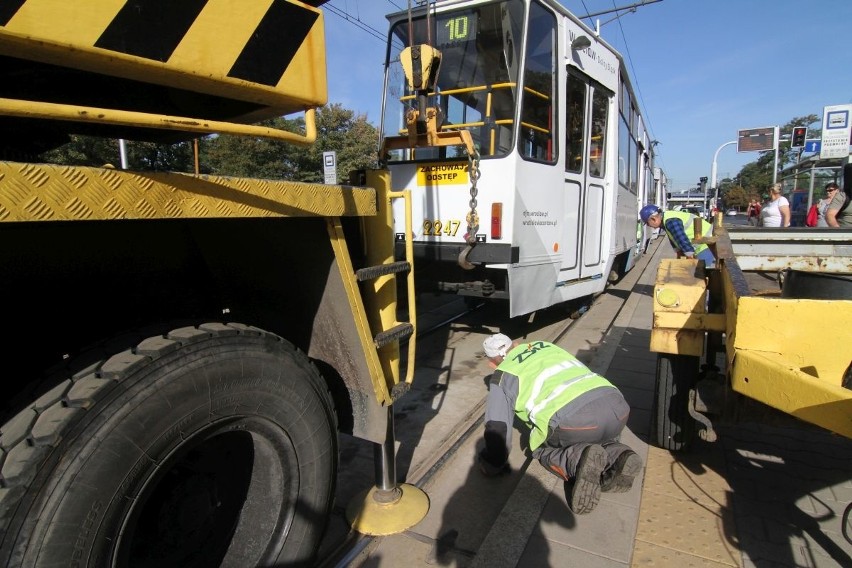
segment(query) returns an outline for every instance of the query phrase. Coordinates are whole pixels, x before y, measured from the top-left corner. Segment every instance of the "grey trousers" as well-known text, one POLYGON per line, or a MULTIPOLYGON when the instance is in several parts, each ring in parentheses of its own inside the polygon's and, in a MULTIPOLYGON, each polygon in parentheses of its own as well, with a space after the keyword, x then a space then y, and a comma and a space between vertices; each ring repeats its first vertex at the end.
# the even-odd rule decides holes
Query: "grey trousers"
POLYGON ((607 392, 581 405, 569 404, 554 415, 550 423, 550 433, 544 444, 533 451, 532 455, 546 468, 561 478, 568 480, 574 477, 583 450, 590 445, 595 444, 601 445, 607 453, 609 468, 620 454, 631 448, 618 441, 629 415, 630 408, 617 388, 607 389, 607 392))

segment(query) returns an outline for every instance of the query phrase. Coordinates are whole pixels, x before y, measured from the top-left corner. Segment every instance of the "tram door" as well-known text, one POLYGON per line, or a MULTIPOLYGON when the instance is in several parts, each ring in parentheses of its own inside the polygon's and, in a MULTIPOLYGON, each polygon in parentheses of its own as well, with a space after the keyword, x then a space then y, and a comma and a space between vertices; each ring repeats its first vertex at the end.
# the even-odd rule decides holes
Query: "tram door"
POLYGON ((563 227, 563 260, 559 278, 561 282, 602 275, 606 251, 604 242, 605 170, 605 149, 610 93, 590 78, 570 68, 567 75, 566 98, 565 190, 564 194, 566 218, 563 227))

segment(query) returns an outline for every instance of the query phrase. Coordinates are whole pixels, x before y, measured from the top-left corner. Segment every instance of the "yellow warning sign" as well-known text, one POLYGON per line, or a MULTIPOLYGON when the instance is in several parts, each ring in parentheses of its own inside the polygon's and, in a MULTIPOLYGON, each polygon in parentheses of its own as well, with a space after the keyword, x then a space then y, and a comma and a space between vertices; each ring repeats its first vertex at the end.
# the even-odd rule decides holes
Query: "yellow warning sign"
POLYGON ((422 186, 453 185, 468 185, 468 166, 466 162, 454 163, 426 164, 418 165, 417 176, 417 185, 422 186))

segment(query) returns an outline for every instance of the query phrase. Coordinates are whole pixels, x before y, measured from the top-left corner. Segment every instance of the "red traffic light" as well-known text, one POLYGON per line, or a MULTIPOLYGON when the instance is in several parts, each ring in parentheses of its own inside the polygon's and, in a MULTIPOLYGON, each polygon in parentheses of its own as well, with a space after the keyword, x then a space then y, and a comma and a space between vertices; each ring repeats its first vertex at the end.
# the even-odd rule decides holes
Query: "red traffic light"
POLYGON ((791 143, 791 148, 800 148, 805 146, 805 144, 807 133, 807 127, 794 127, 792 132, 791 143))

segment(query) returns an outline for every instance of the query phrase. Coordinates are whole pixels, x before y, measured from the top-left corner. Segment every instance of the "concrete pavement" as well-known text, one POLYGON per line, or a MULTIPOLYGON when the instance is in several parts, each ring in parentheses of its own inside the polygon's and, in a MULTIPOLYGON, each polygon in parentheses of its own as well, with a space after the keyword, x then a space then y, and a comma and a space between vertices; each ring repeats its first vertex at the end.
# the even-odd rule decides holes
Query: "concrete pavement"
MULTIPOLYGON (((643 261, 649 264, 597 299, 596 303, 558 343, 619 386, 631 406, 631 417, 622 439, 642 457, 646 469, 628 494, 604 494, 598 508, 588 515, 575 515, 567 508, 563 483, 527 456, 518 433, 510 459, 512 474, 497 478, 483 478, 473 461, 480 446, 482 397, 472 393, 461 402, 473 418, 465 424, 471 434, 450 446, 456 435, 449 426, 433 429, 444 412, 440 407, 420 436, 441 436, 446 449, 440 470, 422 483, 431 500, 428 517, 404 533, 370 541, 350 564, 371 567, 466 566, 534 566, 606 568, 629 566, 703 566, 707 567, 796 566, 852 566, 852 545, 846 537, 852 530, 848 517, 852 494, 852 441, 782 417, 773 424, 746 424, 720 429, 720 440, 714 444, 699 443, 688 453, 671 453, 647 445, 657 355, 648 351, 654 279, 659 258, 672 256, 669 245, 662 239, 656 240, 643 261)), ((468 382, 484 371, 477 366, 462 372, 468 382)), ((442 361, 436 368, 452 367, 452 361, 442 361)), ((441 401, 446 407, 455 396, 448 396, 441 401)))

